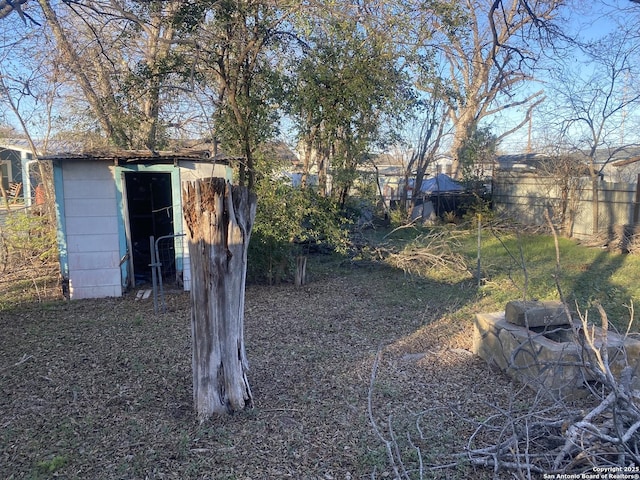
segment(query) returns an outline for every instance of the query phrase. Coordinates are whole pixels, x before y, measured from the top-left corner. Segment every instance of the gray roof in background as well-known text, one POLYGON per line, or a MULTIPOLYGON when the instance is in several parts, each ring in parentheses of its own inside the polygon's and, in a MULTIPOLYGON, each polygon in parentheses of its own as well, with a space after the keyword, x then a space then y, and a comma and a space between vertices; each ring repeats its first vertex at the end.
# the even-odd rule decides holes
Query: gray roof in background
MULTIPOLYGON (((505 169, 534 169, 538 168, 555 156, 542 153, 533 153, 526 153, 499 155, 496 157, 497 167, 505 169)), ((640 147, 636 146, 630 146, 628 147, 618 147, 610 149, 600 149, 596 151, 595 159, 597 164, 604 164, 608 163, 614 166, 619 166, 630 163, 640 161, 640 147)), ((586 162, 589 154, 585 151, 575 151, 568 154, 586 162)))

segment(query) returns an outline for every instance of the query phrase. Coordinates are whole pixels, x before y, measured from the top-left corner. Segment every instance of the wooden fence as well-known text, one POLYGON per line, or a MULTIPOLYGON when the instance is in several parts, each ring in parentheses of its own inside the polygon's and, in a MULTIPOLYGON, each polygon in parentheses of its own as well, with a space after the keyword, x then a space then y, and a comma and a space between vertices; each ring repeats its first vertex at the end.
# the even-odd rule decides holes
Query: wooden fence
POLYGON ((598 191, 598 232, 593 232, 593 191, 591 181, 588 177, 573 178, 565 180, 549 176, 543 176, 527 172, 497 172, 494 177, 492 198, 495 211, 526 225, 542 225, 546 223, 544 212, 549 211, 554 222, 558 226, 564 223, 565 234, 579 239, 593 237, 595 233, 611 235, 621 228, 634 228, 638 222, 638 185, 634 183, 625 183, 599 182, 598 191))

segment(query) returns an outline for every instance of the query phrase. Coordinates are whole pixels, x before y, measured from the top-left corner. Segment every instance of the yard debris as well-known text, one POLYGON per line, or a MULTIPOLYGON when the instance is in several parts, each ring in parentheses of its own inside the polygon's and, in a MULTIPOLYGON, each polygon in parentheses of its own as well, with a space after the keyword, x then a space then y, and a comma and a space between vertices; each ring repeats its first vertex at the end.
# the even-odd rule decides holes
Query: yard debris
POLYGON ((439 270, 447 272, 468 273, 469 267, 464 256, 456 251, 461 246, 456 236, 459 234, 447 229, 435 229, 427 233, 421 234, 400 249, 389 243, 382 243, 373 245, 361 239, 359 246, 359 251, 367 251, 369 256, 373 261, 385 263, 401 270, 408 274, 420 275, 433 270, 439 270))
POLYGON ((16 367, 24 363, 30 359, 34 357, 31 355, 24 354, 20 360, 12 365, 4 368, 0 370, 0 372, 8 370, 11 368, 16 367))
POLYGON ((136 296, 136 300, 145 300, 149 298, 152 292, 152 290, 150 289, 143 289, 138 291, 136 296))
MULTIPOLYGON (((389 345, 383 356, 379 378, 385 388, 375 390, 371 398, 376 414, 397 401, 410 409, 421 409, 437 400, 458 399, 463 391, 466 405, 483 411, 482 402, 499 398, 509 381, 500 377, 490 378, 483 362, 450 351, 455 348, 469 349, 470 323, 443 321, 453 304, 450 297, 435 292, 427 310, 417 291, 424 292, 424 283, 407 279, 403 273, 379 264, 363 270, 331 265, 330 275, 315 273, 306 287, 249 285, 246 298, 246 339, 252 387, 256 402, 255 409, 200 425, 193 411, 188 293, 167 294, 167 313, 155 315, 149 302, 136 301, 137 291, 124 298, 23 305, 0 313, 3 347, 0 351, 0 365, 12 365, 27 352, 34 357, 0 375, 0 417, 10 422, 2 432, 7 440, 0 447, 0 478, 29 477, 38 463, 62 455, 70 460, 55 472, 59 477, 98 477, 106 480, 122 478, 122 471, 138 477, 174 479, 211 477, 274 478, 370 478, 374 470, 379 478, 394 478, 367 420, 368 373, 378 344, 389 345), (403 363, 388 376, 388 359, 428 351, 442 352, 415 362, 403 363), (438 333, 451 323, 460 333, 445 336, 438 333), (475 386, 479 377, 485 380, 481 390, 475 386), (396 297, 403 290, 409 298, 396 297)), ((432 445, 437 449, 463 448, 464 434, 471 433, 457 417, 440 417, 431 432, 440 439, 432 445), (459 435, 446 435, 462 426, 459 435)), ((469 477, 489 480, 491 472, 477 473, 460 463, 459 469, 469 477)))

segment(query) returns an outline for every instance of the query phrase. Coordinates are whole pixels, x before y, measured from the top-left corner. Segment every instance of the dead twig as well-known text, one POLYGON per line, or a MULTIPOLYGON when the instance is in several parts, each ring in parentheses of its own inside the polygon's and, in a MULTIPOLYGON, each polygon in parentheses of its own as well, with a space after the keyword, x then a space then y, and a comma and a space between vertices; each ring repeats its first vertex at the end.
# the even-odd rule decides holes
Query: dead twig
POLYGON ((465 257, 454 250, 459 244, 454 237, 452 239, 450 232, 439 231, 418 237, 415 241, 408 245, 401 252, 389 252, 387 260, 389 264, 404 271, 405 273, 418 274, 434 269, 444 269, 457 272, 464 271, 468 271, 468 267, 465 257))
POLYGON ((411 228, 416 229, 416 225, 419 219, 420 221, 422 217, 419 217, 415 219, 408 223, 395 228, 390 232, 383 237, 383 240, 385 240, 390 236, 396 232, 404 229, 411 228))
MULTIPOLYGON (((391 414, 387 420, 390 438, 389 441, 382 433, 373 413, 373 391, 375 386, 376 378, 378 370, 378 366, 382 357, 382 348, 379 348, 375 359, 371 368, 371 378, 369 384, 369 391, 367 395, 367 412, 369 416, 369 422, 376 436, 382 443, 387 453, 387 458, 393 470, 394 479, 405 478, 409 480, 409 476, 402 462, 402 455, 400 452, 391 421, 391 414)), ((371 478, 375 478, 374 473, 371 478)))
POLYGON ((15 367, 16 367, 28 361, 29 359, 34 358, 32 355, 24 354, 20 360, 12 365, 11 365, 0 370, 0 372, 3 372, 15 367))

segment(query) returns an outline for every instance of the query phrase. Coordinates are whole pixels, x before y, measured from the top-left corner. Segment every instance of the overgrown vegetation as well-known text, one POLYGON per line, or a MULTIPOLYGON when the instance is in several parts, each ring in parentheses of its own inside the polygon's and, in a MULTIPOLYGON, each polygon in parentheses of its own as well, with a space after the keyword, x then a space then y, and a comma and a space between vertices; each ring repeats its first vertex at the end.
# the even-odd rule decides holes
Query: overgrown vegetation
POLYGON ((24 301, 30 301, 35 298, 39 300, 58 295, 58 275, 56 232, 48 217, 44 215, 39 215, 28 209, 21 209, 16 211, 3 212, 0 217, 0 311, 3 307, 24 301))
POLYGON ((291 186, 291 182, 284 179, 267 178, 260 179, 257 186, 259 200, 249 248, 248 275, 249 281, 273 284, 290 280, 296 256, 305 255, 319 250, 328 251, 346 252, 348 241, 348 220, 341 214, 334 200, 319 195, 313 188, 299 188, 291 186))
MULTIPOLYGON (((607 380, 607 369, 593 357, 589 361, 603 372, 597 397, 564 404, 514 383, 470 353, 474 313, 502 310, 507 301, 524 298, 558 299, 557 281, 568 300, 599 322, 598 305, 602 303, 610 328, 626 329, 630 302, 640 294, 632 279, 640 273, 640 258, 582 246, 575 241, 558 238, 562 267, 558 276, 553 236, 516 231, 482 223, 480 247, 481 285, 477 287, 478 230, 477 225, 362 231, 345 255, 325 250, 310 256, 310 284, 295 289, 285 277, 281 286, 251 285, 247 291, 247 344, 256 409, 237 416, 198 425, 191 407, 189 351, 188 295, 168 295, 169 313, 154 317, 152 305, 131 298, 30 304, 4 287, 0 293, 0 326, 4 337, 0 360, 0 412, 4 420, 0 448, 0 477, 46 478, 54 474, 67 478, 145 476, 188 479, 211 475, 221 478, 291 475, 295 477, 388 478, 406 471, 406 478, 512 478, 505 469, 520 462, 520 473, 534 475, 540 468, 531 458, 553 452, 560 471, 580 452, 573 445, 589 440, 589 455, 611 461, 599 444, 613 436, 611 415, 623 415, 622 435, 636 440, 633 392, 607 380), (567 412, 578 420, 563 427, 567 412)), ((302 248, 302 244, 285 235, 276 239, 285 248, 302 248)), ((272 197, 291 198, 297 192, 285 186, 272 197)), ((310 222, 305 224, 316 240, 320 235, 310 222)), ((292 200, 292 205, 306 205, 312 198, 292 200)), ((308 238, 292 224, 289 232, 308 238)))
POLYGON ((10 262, 15 270, 15 266, 30 267, 36 267, 40 264, 45 264, 55 260, 57 253, 55 231, 47 217, 33 213, 27 209, 13 213, 5 214, 4 224, 0 230, 0 264, 4 273, 7 269, 10 262))

